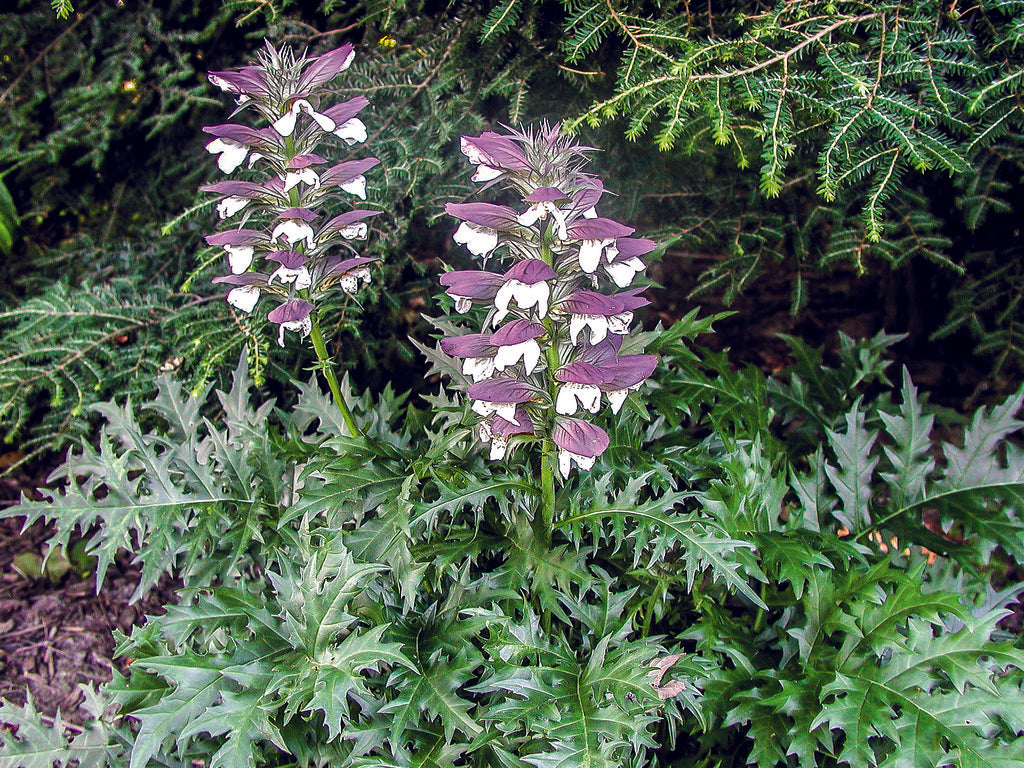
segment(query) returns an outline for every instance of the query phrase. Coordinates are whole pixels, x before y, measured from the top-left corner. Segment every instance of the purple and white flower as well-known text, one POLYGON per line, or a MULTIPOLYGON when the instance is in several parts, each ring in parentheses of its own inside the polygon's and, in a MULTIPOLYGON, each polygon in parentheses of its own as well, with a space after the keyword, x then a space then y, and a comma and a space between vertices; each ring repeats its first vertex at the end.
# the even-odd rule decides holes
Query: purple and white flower
POLYGON ((610 441, 606 432, 599 427, 584 420, 573 418, 561 418, 556 421, 551 437, 558 449, 558 463, 560 474, 567 478, 574 462, 582 471, 592 469, 596 459, 607 449, 610 441))
POLYGON ((599 410, 602 386, 611 379, 611 374, 605 368, 589 363, 577 361, 561 367, 555 374, 555 379, 562 383, 557 392, 555 403, 556 412, 563 415, 574 415, 579 407, 591 413, 595 413, 599 410))
POLYGON ((462 136, 460 142, 460 148, 472 164, 478 166, 471 180, 478 182, 494 180, 507 171, 529 171, 530 167, 525 154, 521 147, 513 140, 494 132, 485 132, 477 137, 462 136))
POLYGON ((221 246, 226 251, 231 272, 236 275, 245 272, 253 262, 256 245, 266 245, 267 241, 266 234, 258 230, 246 229, 234 229, 216 233, 205 238, 206 242, 212 246, 221 246))
POLYGON ((610 219, 599 217, 595 218, 579 220, 569 227, 567 240, 580 242, 578 258, 580 269, 589 274, 595 272, 606 248, 614 243, 617 238, 628 236, 634 232, 633 228, 623 225, 610 219))
POLYGON ((489 379, 472 384, 466 391, 472 402, 471 409, 479 415, 486 418, 496 414, 520 427, 517 415, 517 407, 534 399, 538 395, 532 387, 516 379, 503 377, 489 379))
POLYGON ((346 240, 366 239, 368 232, 368 226, 365 220, 377 216, 381 212, 356 209, 339 215, 329 220, 319 231, 317 235, 317 241, 321 243, 336 235, 346 240))
POLYGON ((497 415, 493 419, 481 421, 478 428, 479 437, 482 443, 489 444, 489 459, 494 460, 500 460, 505 458, 510 439, 516 435, 534 434, 534 426, 526 410, 521 406, 516 409, 514 422, 497 415))
POLYGON ((300 299, 291 299, 283 303, 268 314, 268 320, 278 325, 278 345, 284 347, 285 330, 289 330, 297 332, 300 338, 304 338, 310 333, 312 325, 310 316, 313 308, 312 304, 300 299))
POLYGON ((287 192, 296 186, 301 182, 313 187, 319 187, 321 183, 320 177, 313 166, 317 164, 322 164, 327 161, 321 156, 311 153, 294 156, 286 167, 286 172, 283 182, 283 191, 287 192))
POLYGON ((526 376, 531 374, 539 364, 542 354, 537 339, 546 333, 546 329, 541 324, 522 319, 515 319, 491 334, 490 342, 498 348, 494 363, 496 369, 502 371, 522 360, 526 376))
POLYGON ((463 221, 452 236, 454 241, 467 247, 476 256, 486 256, 498 246, 499 232, 511 230, 516 222, 515 210, 506 206, 480 202, 481 203, 449 203, 444 207, 447 213, 463 221))
POLYGON ((604 192, 602 181, 582 171, 588 149, 561 134, 558 127, 545 125, 538 130, 462 138, 462 150, 475 166, 474 181, 501 182, 506 189, 519 195, 527 207, 515 209, 488 203, 448 204, 446 211, 462 221, 453 238, 475 255, 488 259, 502 245, 498 257, 509 262, 494 271, 462 270, 447 273, 440 278, 459 313, 469 310, 474 302, 494 303, 482 322, 499 326, 492 334, 478 333, 440 340, 441 350, 463 361, 461 370, 474 381, 467 389, 471 410, 481 417, 477 432, 482 443, 489 444, 491 459, 505 458, 509 437, 535 432, 549 451, 552 441, 557 449, 559 473, 566 478, 574 465, 588 471, 610 442, 605 430, 573 415, 599 412, 604 396, 615 414, 652 373, 658 361, 653 355, 618 355, 636 310, 648 303, 636 288, 624 290, 646 266, 639 257, 657 247, 652 241, 628 237, 634 229, 596 213, 604 192))
POLYGON ((268 191, 263 185, 251 182, 228 180, 200 187, 200 191, 211 192, 225 196, 216 204, 216 209, 220 218, 225 219, 244 209, 250 202, 267 198, 269 196, 268 191))
POLYGON ((489 301, 494 299, 501 287, 506 282, 504 277, 495 273, 479 270, 457 270, 443 273, 439 280, 442 286, 446 287, 446 293, 455 300, 455 308, 457 312, 463 313, 469 310, 473 301, 489 301))
POLYGON ((222 196, 215 208, 222 219, 244 212, 244 223, 252 228, 222 231, 208 237, 208 244, 225 248, 231 273, 215 280, 231 286, 226 298, 232 307, 251 313, 264 292, 280 297, 282 303, 267 315, 278 327, 278 343, 283 345, 287 330, 306 336, 315 322, 313 303, 326 291, 337 286, 352 293, 371 278, 369 264, 377 259, 360 257, 344 258, 329 252, 335 245, 354 252, 348 241, 367 238, 367 220, 378 212, 355 209, 334 217, 317 229, 319 205, 340 189, 363 199, 366 195, 365 172, 379 163, 376 158, 354 159, 325 168, 327 161, 315 151, 323 139, 337 137, 349 144, 366 139, 366 127, 356 116, 369 103, 362 95, 337 104, 322 106, 323 85, 349 66, 355 53, 352 45, 345 45, 318 56, 295 55, 288 47, 277 49, 268 44, 259 55, 260 64, 233 72, 210 72, 209 79, 215 86, 235 95, 242 109, 253 109, 265 122, 261 129, 228 123, 203 129, 213 137, 205 148, 217 157, 218 168, 229 174, 248 160, 249 166, 262 157, 269 171, 261 182, 227 180, 202 189, 222 196), (249 271, 259 256, 267 259, 270 274, 249 271))
POLYGON ((609 277, 617 287, 622 288, 628 287, 638 273, 646 270, 646 265, 639 257, 652 251, 658 246, 653 240, 638 238, 625 237, 616 239, 614 245, 608 246, 605 251, 608 261, 604 268, 609 277))
POLYGON ((618 413, 628 394, 639 390, 643 384, 651 375, 657 366, 658 358, 653 355, 623 355, 605 363, 605 368, 609 375, 608 379, 600 385, 601 390, 605 393, 613 413, 618 413))
POLYGON ((310 287, 312 283, 311 277, 306 265, 309 259, 302 253, 291 250, 275 251, 266 254, 266 258, 276 262, 280 265, 270 276, 267 281, 268 286, 276 279, 285 284, 292 284, 296 290, 303 290, 310 287))
POLYGON ((323 114, 335 121, 336 127, 333 133, 349 145, 366 141, 367 137, 367 130, 365 124, 356 115, 369 104, 368 100, 361 95, 345 102, 338 103, 323 110, 323 114))
POLYGON ((621 322, 622 304, 611 297, 591 290, 582 290, 574 293, 557 303, 558 312, 569 314, 569 336, 574 345, 579 343, 579 337, 584 327, 589 329, 588 341, 592 345, 602 342, 610 330, 614 333, 627 333, 628 323, 621 322))
POLYGON ((379 260, 372 257, 355 257, 344 259, 337 257, 329 257, 325 262, 322 276, 320 282, 326 284, 336 282, 346 293, 353 294, 357 291, 361 282, 365 284, 371 282, 371 275, 368 265, 379 260))
POLYGON ((261 287, 267 283, 267 275, 258 273, 248 273, 244 274, 221 276, 213 279, 213 283, 221 283, 236 286, 230 289, 226 297, 228 304, 247 314, 252 312, 261 295, 261 287))
POLYGON ((333 132, 336 127, 335 121, 326 115, 316 111, 310 101, 304 98, 295 98, 283 115, 272 123, 272 127, 283 137, 290 137, 294 131, 298 114, 303 111, 310 116, 324 132, 333 132))
POLYGON ((462 373, 472 378, 474 382, 490 378, 495 372, 495 356, 498 352, 498 348, 491 341, 491 334, 477 333, 454 337, 443 338, 440 343, 442 351, 449 355, 463 360, 462 373))
POLYGON ((537 315, 540 320, 547 315, 550 287, 547 281, 557 278, 557 273, 546 263, 538 259, 526 259, 518 262, 504 274, 504 282, 494 297, 494 303, 497 310, 494 320, 499 323, 509 312, 510 303, 514 300, 522 310, 537 307, 537 315))
POLYGON ((531 204, 527 211, 519 215, 517 220, 521 225, 529 227, 540 221, 545 221, 550 214, 556 225, 556 232, 559 239, 564 240, 568 239, 566 219, 565 212, 555 203, 566 201, 568 197, 560 190, 553 187, 539 187, 522 199, 531 204))
POLYGON ((225 173, 230 173, 243 163, 251 150, 255 147, 262 147, 266 141, 260 132, 246 126, 233 124, 222 124, 213 126, 203 127, 203 131, 216 137, 205 145, 207 151, 218 156, 217 160, 218 168, 225 173))
POLYGON ((364 174, 380 162, 377 158, 372 157, 356 160, 346 161, 333 166, 320 174, 321 185, 337 185, 343 190, 361 199, 366 199, 366 180, 364 174))
POLYGON ((289 246, 305 241, 308 248, 315 248, 315 232, 310 223, 316 219, 317 213, 307 208, 295 207, 283 210, 276 218, 283 220, 274 227, 270 237, 271 243, 276 243, 279 238, 286 242, 289 246))
POLYGON ((269 95, 267 84, 262 68, 254 66, 246 66, 237 71, 219 71, 209 72, 207 76, 211 84, 237 97, 237 104, 242 105, 254 98, 264 98, 269 95))

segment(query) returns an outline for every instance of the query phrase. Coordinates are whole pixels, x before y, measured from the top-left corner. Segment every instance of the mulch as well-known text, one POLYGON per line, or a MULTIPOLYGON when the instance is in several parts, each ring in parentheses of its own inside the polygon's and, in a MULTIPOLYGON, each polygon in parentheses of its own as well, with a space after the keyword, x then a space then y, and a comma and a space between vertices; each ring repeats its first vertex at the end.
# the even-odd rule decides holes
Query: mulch
MULTIPOLYGON (((119 558, 110 569, 102 588, 97 594, 94 574, 83 578, 72 571, 55 580, 27 577, 16 569, 14 559, 24 553, 43 554, 51 530, 38 522, 22 532, 20 518, 0 520, 0 698, 22 705, 30 695, 38 710, 51 717, 59 710, 66 722, 81 723, 88 715, 79 709, 83 696, 80 685, 97 685, 110 679, 113 665, 114 630, 127 633, 147 615, 162 612, 162 606, 174 601, 173 583, 169 578, 133 605, 129 601, 139 581, 139 570, 131 565, 127 556, 119 558)), ((43 478, 33 478, 31 473, 22 472, 0 479, 0 506, 8 506, 19 499, 22 492, 32 492, 43 478)))

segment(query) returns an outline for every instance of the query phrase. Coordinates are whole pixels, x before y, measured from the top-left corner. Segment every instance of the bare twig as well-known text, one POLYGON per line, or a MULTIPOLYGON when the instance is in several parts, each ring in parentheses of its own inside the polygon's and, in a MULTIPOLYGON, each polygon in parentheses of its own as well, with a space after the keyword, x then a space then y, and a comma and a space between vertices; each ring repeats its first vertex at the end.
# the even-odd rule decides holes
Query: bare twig
POLYGON ((72 31, 95 11, 101 5, 97 4, 88 10, 79 15, 76 20, 55 37, 19 74, 3 92, 0 96, 0 104, 2 104, 13 92, 22 79, 44 58, 72 31))

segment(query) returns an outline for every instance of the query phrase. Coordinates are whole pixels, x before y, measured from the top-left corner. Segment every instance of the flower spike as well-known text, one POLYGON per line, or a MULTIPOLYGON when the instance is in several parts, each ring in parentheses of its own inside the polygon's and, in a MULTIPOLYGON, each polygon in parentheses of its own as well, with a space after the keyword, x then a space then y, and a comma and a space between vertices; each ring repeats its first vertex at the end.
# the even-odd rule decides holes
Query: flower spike
POLYGON ((250 314, 266 296, 278 301, 266 316, 278 326, 278 343, 283 344, 290 329, 305 337, 313 327, 317 302, 335 286, 351 293, 370 280, 369 264, 377 260, 355 256, 351 242, 367 238, 369 220, 379 212, 354 209, 323 222, 323 205, 342 192, 364 200, 366 196, 366 173, 379 163, 375 157, 330 164, 319 148, 324 141, 349 144, 366 139, 366 128, 357 115, 369 104, 361 95, 336 104, 322 104, 322 87, 351 65, 355 48, 348 44, 314 57, 295 55, 289 48, 276 49, 268 44, 257 66, 208 73, 211 84, 236 96, 241 110, 253 110, 265 122, 261 128, 227 122, 202 129, 213 138, 206 146, 222 172, 230 174, 244 167, 266 169, 262 181, 231 179, 204 186, 202 190, 220 196, 215 209, 222 220, 241 214, 246 227, 221 231, 207 237, 208 244, 224 248, 230 274, 216 280, 231 286, 226 298, 231 307, 250 314))
POLYGON ((474 380, 467 390, 472 412, 480 417, 477 433, 492 459, 504 459, 510 438, 534 434, 548 456, 555 455, 561 475, 567 478, 573 466, 588 471, 609 445, 608 433, 589 419, 601 413, 604 398, 612 414, 617 414, 630 394, 639 390, 658 364, 654 355, 619 355, 636 311, 647 304, 641 289, 629 287, 647 265, 639 258, 657 248, 653 241, 632 237, 634 229, 597 213, 605 191, 602 181, 582 171, 588 150, 562 135, 556 126, 545 126, 534 132, 486 133, 462 137, 461 150, 475 167, 473 180, 506 187, 522 208, 487 202, 448 203, 444 210, 460 222, 452 237, 474 255, 504 262, 498 270, 475 269, 446 272, 440 279, 460 314, 482 305, 488 310, 476 330, 485 331, 443 338, 439 346, 444 353, 461 361, 462 372, 474 380))

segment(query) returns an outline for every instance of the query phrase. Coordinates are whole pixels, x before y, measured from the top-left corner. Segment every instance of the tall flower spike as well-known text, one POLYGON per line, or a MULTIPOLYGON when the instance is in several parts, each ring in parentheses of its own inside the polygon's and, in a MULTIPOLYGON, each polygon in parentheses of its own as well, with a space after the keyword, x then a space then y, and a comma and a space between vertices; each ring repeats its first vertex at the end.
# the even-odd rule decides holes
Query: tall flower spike
POLYGON ((283 344, 290 329, 305 337, 315 325, 317 303, 336 286, 351 293, 370 280, 369 266, 375 259, 356 256, 351 242, 367 238, 369 220, 379 212, 354 208, 338 215, 336 199, 346 194, 361 200, 366 198, 366 175, 379 161, 372 157, 329 163, 330 146, 345 146, 366 139, 366 127, 357 116, 369 103, 362 95, 336 104, 325 103, 324 86, 352 64, 354 48, 347 44, 316 57, 298 56, 287 48, 276 49, 268 44, 257 65, 238 70, 208 73, 211 84, 236 96, 240 112, 255 113, 265 124, 259 128, 230 122, 203 129, 213 137, 206 146, 224 173, 262 174, 262 179, 226 180, 205 186, 202 190, 220 196, 215 209, 222 220, 241 215, 244 228, 223 230, 207 237, 208 244, 225 249, 230 274, 217 280, 231 286, 226 298, 232 307, 250 313, 260 301, 276 300, 266 317, 278 326, 278 342, 283 344))
POLYGON ((607 432, 589 419, 600 415, 604 398, 616 415, 628 397, 640 389, 658 364, 654 355, 619 355, 636 311, 647 303, 640 288, 628 288, 646 266, 639 257, 656 249, 653 241, 631 237, 633 228, 597 214, 605 191, 602 182, 584 171, 587 150, 559 133, 558 126, 543 126, 537 131, 462 137, 461 150, 475 167, 473 179, 509 191, 506 199, 521 201, 519 208, 490 202, 448 203, 445 210, 460 222, 452 237, 474 255, 501 263, 493 268, 450 271, 440 278, 457 311, 476 323, 475 331, 440 340, 441 350, 461 362, 461 371, 474 380, 467 390, 473 412, 480 417, 477 433, 493 459, 504 458, 510 442, 527 438, 543 445, 546 457, 556 456, 560 474, 567 477, 572 467, 589 470, 609 444, 607 432))

